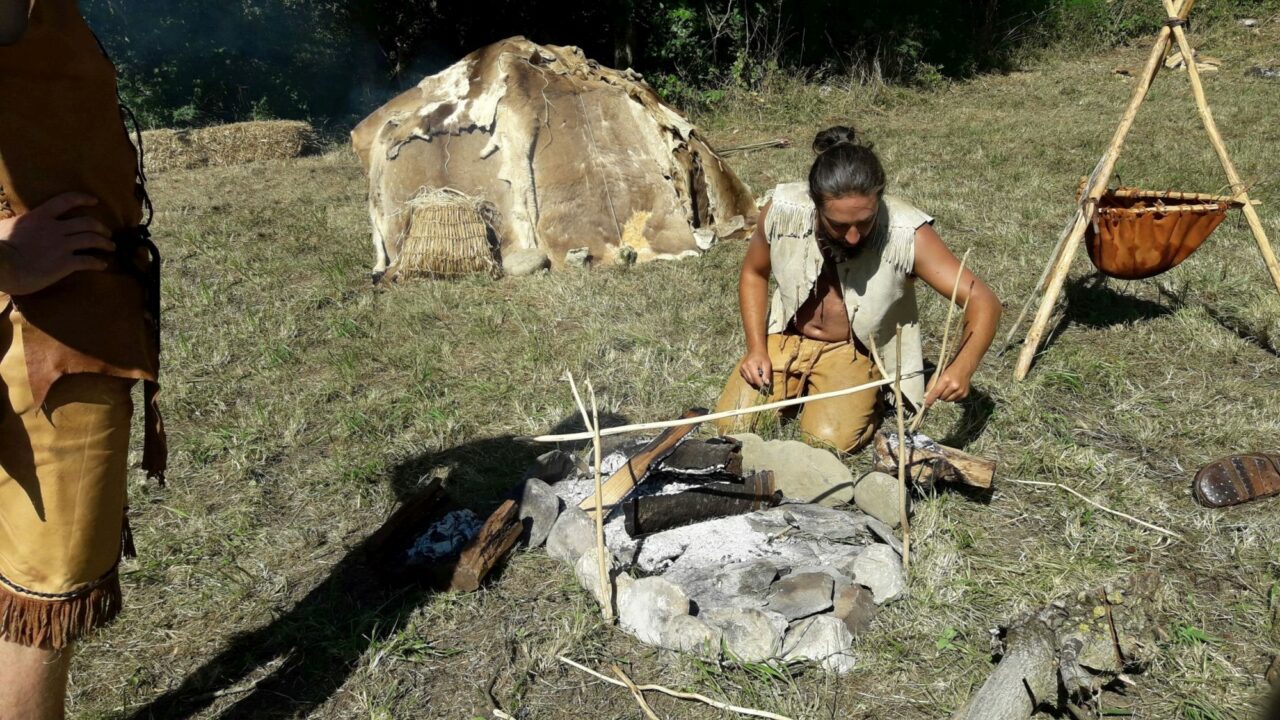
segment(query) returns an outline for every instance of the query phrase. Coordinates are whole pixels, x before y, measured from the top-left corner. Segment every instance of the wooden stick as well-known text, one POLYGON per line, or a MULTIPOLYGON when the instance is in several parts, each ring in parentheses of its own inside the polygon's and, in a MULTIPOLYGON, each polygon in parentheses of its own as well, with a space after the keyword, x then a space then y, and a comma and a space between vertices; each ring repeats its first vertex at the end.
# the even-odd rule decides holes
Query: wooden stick
POLYGON ((1130 515, 1113 510, 1102 505, 1066 485, 1054 482, 1010 479, 1011 482, 1027 485, 1058 487, 1076 496, 1097 508, 1106 512, 1128 520, 1142 526, 1180 540, 1182 536, 1177 533, 1141 520, 1130 515))
MULTIPOLYGON (((1139 208, 1127 208, 1119 212, 1128 215, 1155 214, 1159 213, 1170 214, 1184 212, 1205 212, 1225 209, 1222 204, 1172 205, 1161 205, 1139 208)), ((1099 214, 1109 214, 1113 211, 1106 210, 1099 214)))
MULTIPOLYGON (((947 351, 952 321, 953 312, 955 308, 955 300, 967 260, 971 251, 971 247, 965 253, 960 262, 950 298, 948 310, 944 324, 944 335, 939 355, 939 359, 930 383, 935 383, 944 370, 947 363, 947 351)), ((911 430, 914 434, 919 428, 930 405, 926 404, 916 416, 913 421, 911 430)), ((968 299, 966 297, 966 312, 968 299)))
MULTIPOLYGON (((1200 117, 1214 149, 1227 176, 1236 199, 1243 203, 1242 210, 1253 234, 1264 262, 1276 288, 1280 293, 1280 264, 1268 240, 1261 222, 1248 196, 1242 179, 1237 171, 1220 134, 1206 98, 1190 44, 1181 25, 1175 25, 1172 30, 1187 66, 1187 72, 1200 117)), ((1173 13, 1172 0, 1163 0, 1167 12, 1173 13)))
POLYGON ((645 699, 642 693, 636 685, 615 662, 611 667, 614 673, 625 685, 630 690, 646 717, 650 720, 659 720, 645 699))
MULTIPOLYGON (((766 711, 756 710, 733 705, 712 699, 700 694, 676 691, 659 685, 646 684, 637 686, 638 690, 659 692, 675 698, 700 702, 720 710, 747 716, 765 718, 769 720, 793 720, 791 718, 766 711)), ((627 687, 623 682, 603 675, 569 659, 562 656, 556 656, 559 661, 611 684, 621 687, 627 687)))
POLYGON ((606 552, 604 538, 603 505, 602 500, 602 446, 599 431, 598 411, 595 393, 589 378, 587 382, 588 391, 591 401, 595 478, 595 508, 594 517, 596 529, 596 542, 599 583, 602 601, 604 606, 603 615, 606 621, 612 621, 612 610, 609 574, 606 565, 606 552))
POLYGON ((907 508, 907 492, 905 468, 905 459, 907 444, 904 423, 904 411, 901 387, 902 376, 901 369, 902 365, 901 324, 896 328, 896 350, 899 361, 896 368, 894 388, 899 445, 898 458, 898 469, 900 512, 900 520, 903 530, 903 570, 905 575, 909 569, 910 535, 910 529, 907 508))
MULTIPOLYGON (((1019 356, 1015 371, 1015 379, 1025 379, 1045 332, 1073 261, 1091 218, 1092 212, 1108 184, 1121 148, 1141 106, 1160 67, 1163 56, 1169 46, 1172 33, 1169 25, 1161 28, 1141 77, 1135 87, 1129 103, 1092 178, 1092 185, 1081 201, 1077 209, 1074 223, 1049 274, 1048 284, 1019 356)), ((1194 4, 1194 0, 1184 0, 1176 16, 1184 19, 1194 4)))
MULTIPOLYGON (((851 394, 892 384, 894 379, 883 379, 854 387, 808 396, 779 401, 762 405, 674 420, 618 426, 600 430, 600 436, 605 436, 656 429, 661 429, 691 425, 732 417, 778 409, 851 394)), ((529 438, 532 442, 551 443, 576 441, 593 438, 593 432, 585 432, 555 435, 545 435, 529 438)), ((923 370, 904 374, 905 379, 923 374, 923 370)))
MULTIPOLYGON (((568 373, 568 378, 570 386, 584 423, 591 430, 594 443, 595 480, 597 496, 601 491, 601 448, 598 428, 589 415, 575 382, 572 373, 568 373)), ((610 601, 611 594, 608 590, 608 576, 602 569, 599 573, 600 579, 602 606, 602 616, 607 621, 612 621, 612 609, 610 601)), ((603 541, 603 518, 598 501, 597 510, 594 517, 596 528, 596 545, 598 560, 603 563, 604 554, 603 541)))

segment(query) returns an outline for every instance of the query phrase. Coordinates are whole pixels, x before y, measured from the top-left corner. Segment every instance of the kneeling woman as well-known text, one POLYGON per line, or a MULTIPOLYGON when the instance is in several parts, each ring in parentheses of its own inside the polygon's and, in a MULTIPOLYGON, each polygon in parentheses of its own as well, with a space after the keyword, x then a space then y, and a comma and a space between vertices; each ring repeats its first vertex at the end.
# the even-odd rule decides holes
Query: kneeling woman
MULTIPOLYGON (((807 181, 779 185, 761 212, 740 274, 739 299, 747 346, 746 354, 727 382, 716 411, 742 408, 770 401, 822 393, 861 385, 882 378, 868 348, 876 347, 884 372, 892 376, 902 363, 904 396, 916 410, 937 400, 958 401, 968 396, 971 378, 994 336, 1001 310, 997 297, 983 282, 966 269, 955 292, 957 305, 968 305, 958 354, 929 388, 925 386, 914 281, 918 277, 949 301, 960 264, 932 227, 932 217, 898 198, 884 195, 885 173, 871 146, 859 142, 853 129, 839 125, 820 132, 812 145, 817 154, 807 181), (895 352, 896 326, 903 326, 902 359, 895 352), (770 275, 777 283, 771 298, 768 293, 770 275)), ((799 414, 800 428, 810 442, 847 452, 862 448, 872 437, 880 415, 877 390, 871 390, 805 404, 799 414)), ((721 432, 738 432, 751 424, 751 415, 720 422, 721 432)))

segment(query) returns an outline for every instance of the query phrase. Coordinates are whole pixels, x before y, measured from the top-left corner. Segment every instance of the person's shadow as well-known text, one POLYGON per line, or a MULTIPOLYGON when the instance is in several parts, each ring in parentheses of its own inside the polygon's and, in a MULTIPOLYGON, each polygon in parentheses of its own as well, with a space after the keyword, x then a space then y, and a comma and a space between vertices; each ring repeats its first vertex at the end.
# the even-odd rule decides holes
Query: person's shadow
MULTIPOLYGON (((224 718, 259 718, 296 717, 323 703, 344 684, 368 646, 390 638, 432 591, 413 583, 389 583, 374 565, 376 558, 366 550, 375 531, 346 555, 321 582, 285 614, 265 626, 236 635, 221 652, 188 675, 180 685, 131 713, 134 720, 190 717, 228 696, 236 700, 219 715, 224 718)), ((494 508, 538 455, 556 447, 525 442, 509 435, 472 442, 444 451, 405 459, 390 472, 390 482, 402 503, 423 488, 423 479, 439 467, 465 468, 467 481, 447 488, 458 505, 471 508, 482 516, 494 508), (468 497, 455 497, 461 484, 468 497)), ((552 433, 580 432, 583 423, 576 418, 558 423, 552 433)), ((626 423, 626 419, 619 416, 601 416, 602 428, 626 423)))

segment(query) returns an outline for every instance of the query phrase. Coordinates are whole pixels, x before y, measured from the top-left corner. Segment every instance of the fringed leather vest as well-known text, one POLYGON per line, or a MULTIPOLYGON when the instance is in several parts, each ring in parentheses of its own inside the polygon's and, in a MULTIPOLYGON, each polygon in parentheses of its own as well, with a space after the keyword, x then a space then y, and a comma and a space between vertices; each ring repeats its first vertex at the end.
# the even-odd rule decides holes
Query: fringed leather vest
MULTIPOLYGON (((908 203, 890 196, 882 196, 874 231, 848 260, 836 263, 852 335, 868 347, 875 346, 891 378, 899 364, 895 344, 896 326, 902 324, 903 375, 923 370, 918 308, 915 294, 914 259, 916 229, 934 219, 908 203)), ((805 182, 781 184, 772 193, 772 204, 765 220, 765 234, 770 244, 772 274, 777 284, 770 301, 768 333, 782 333, 814 290, 824 262, 816 237, 816 209, 805 182)), ((903 381, 903 395, 917 408, 922 407, 926 379, 919 373, 903 381)))

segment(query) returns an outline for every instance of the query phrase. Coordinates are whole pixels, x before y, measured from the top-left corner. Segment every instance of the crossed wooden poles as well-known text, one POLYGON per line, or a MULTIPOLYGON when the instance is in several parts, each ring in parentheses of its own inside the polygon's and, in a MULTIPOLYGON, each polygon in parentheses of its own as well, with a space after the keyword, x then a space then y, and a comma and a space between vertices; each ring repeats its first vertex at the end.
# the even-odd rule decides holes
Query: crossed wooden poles
POLYGON ((1160 67, 1172 40, 1176 40, 1183 59, 1200 117, 1214 149, 1229 180, 1233 199, 1242 203, 1242 210, 1276 288, 1280 292, 1280 266, 1244 184, 1225 147, 1205 95, 1192 50, 1183 27, 1195 0, 1184 0, 1176 8, 1173 0, 1161 0, 1169 19, 1160 31, 1128 105, 1107 149, 1087 181, 1086 188, 1072 218, 1064 229, 1044 271, 1006 338, 1006 345, 1012 342, 1037 295, 1042 295, 1040 304, 1019 356, 1015 371, 1015 378, 1022 381, 1027 375, 1047 327, 1075 256, 1101 197, 1105 192, 1124 141, 1160 67))

